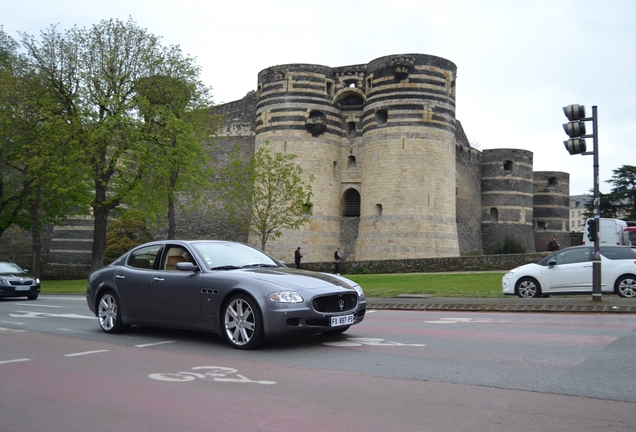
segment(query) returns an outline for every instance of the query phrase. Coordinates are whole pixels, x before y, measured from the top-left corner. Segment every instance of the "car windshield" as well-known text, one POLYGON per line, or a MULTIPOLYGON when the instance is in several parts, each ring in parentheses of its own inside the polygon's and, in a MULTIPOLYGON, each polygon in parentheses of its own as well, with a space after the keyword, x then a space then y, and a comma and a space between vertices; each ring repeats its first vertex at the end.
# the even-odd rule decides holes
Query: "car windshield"
POLYGON ((222 242, 195 242, 193 245, 210 270, 225 270, 250 267, 277 267, 280 265, 269 256, 256 249, 246 245, 238 243, 222 242))
POLYGON ((11 262, 0 262, 0 274, 21 274, 26 273, 23 269, 16 264, 15 264, 11 262))

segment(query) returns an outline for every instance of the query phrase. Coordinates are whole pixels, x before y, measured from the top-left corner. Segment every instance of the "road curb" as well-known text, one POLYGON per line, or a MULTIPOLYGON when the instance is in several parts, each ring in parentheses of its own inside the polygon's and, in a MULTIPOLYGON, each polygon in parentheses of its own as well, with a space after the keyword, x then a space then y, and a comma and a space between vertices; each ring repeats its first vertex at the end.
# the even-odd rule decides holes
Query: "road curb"
POLYGON ((529 313, 533 312, 550 313, 617 313, 636 314, 636 305, 619 305, 610 303, 606 304, 572 304, 568 305, 560 304, 540 304, 536 305, 526 304, 511 304, 497 303, 493 304, 481 303, 448 303, 440 302, 436 303, 416 302, 387 302, 368 300, 366 308, 371 309, 414 310, 439 311, 458 311, 481 312, 525 312, 529 313))

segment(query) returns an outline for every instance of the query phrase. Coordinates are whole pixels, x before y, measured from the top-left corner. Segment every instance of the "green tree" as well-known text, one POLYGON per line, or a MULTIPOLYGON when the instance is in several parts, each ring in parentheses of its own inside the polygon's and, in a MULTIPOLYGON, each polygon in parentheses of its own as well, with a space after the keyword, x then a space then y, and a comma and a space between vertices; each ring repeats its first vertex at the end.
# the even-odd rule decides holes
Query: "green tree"
POLYGON ((255 155, 247 161, 242 160, 238 146, 231 154, 230 163, 221 170, 222 180, 215 183, 218 193, 215 204, 227 218, 229 223, 246 233, 251 232, 260 239, 261 249, 265 252, 267 240, 279 238, 282 234, 281 229, 298 229, 309 220, 311 205, 313 174, 305 182, 302 168, 294 162, 296 155, 290 154, 272 153, 267 143, 256 151, 255 155))
MULTIPOLYGON (((600 217, 605 218, 618 218, 619 213, 619 209, 615 202, 614 195, 611 193, 605 194, 599 191, 600 213, 600 217)), ((586 217, 591 218, 593 217, 595 209, 594 206, 594 200, 590 199, 585 205, 586 209, 586 217)), ((593 197, 594 193, 593 188, 590 191, 590 196, 593 197)))
POLYGON ((0 159, 0 187, 3 205, 0 211, 1 232, 12 224, 31 231, 32 256, 31 270, 36 276, 40 276, 41 268, 42 231, 44 224, 58 222, 66 218, 74 207, 81 193, 81 170, 76 167, 74 144, 67 134, 66 124, 56 114, 60 107, 37 71, 31 67, 20 55, 2 56, 10 61, 10 65, 1 68, 2 77, 0 91, 2 102, 0 110, 0 125, 2 148, 0 159))
MULTIPOLYGON (((145 127, 137 84, 147 77, 166 75, 189 83, 197 78, 198 68, 191 66, 194 60, 183 56, 179 47, 163 47, 157 37, 140 28, 130 19, 126 22, 113 19, 102 21, 88 29, 73 28, 61 34, 54 25, 41 34, 41 41, 23 33, 23 43, 34 66, 46 80, 48 87, 54 94, 60 107, 59 115, 68 126, 69 134, 79 144, 83 161, 81 165, 90 171, 89 179, 84 185, 93 192, 90 202, 94 219, 94 230, 91 266, 95 270, 103 265, 109 214, 128 199, 134 202, 144 188, 142 181, 150 174, 164 173, 157 164, 166 162, 157 156, 163 151, 145 127)), ((157 202, 166 200, 161 192, 145 193, 144 200, 149 209, 158 207, 157 202)), ((184 165, 190 163, 193 153, 183 152, 181 161, 184 165)), ((198 83, 189 89, 196 90, 202 88, 198 83)))
POLYGON ((17 88, 16 63, 18 59, 17 49, 19 44, 3 31, 0 27, 0 237, 12 224, 26 225, 22 204, 26 195, 23 176, 10 165, 17 151, 17 145, 14 139, 16 135, 13 118, 17 99, 17 88))
POLYGON ((180 78, 164 75, 156 75, 138 80, 136 87, 139 107, 144 119, 144 136, 156 146, 156 151, 150 156, 156 158, 142 184, 137 195, 136 206, 147 210, 151 215, 155 215, 167 207, 168 235, 169 240, 175 238, 176 228, 175 206, 195 208, 201 204, 203 192, 212 190, 213 161, 202 145, 217 131, 219 125, 218 118, 210 115, 209 107, 211 103, 206 89, 200 85, 196 79, 199 71, 191 69, 189 62, 181 66, 180 78), (165 199, 148 202, 145 198, 149 192, 165 199), (154 204, 156 208, 151 208, 148 204, 154 204), (186 80, 189 75, 192 79, 186 80))
POLYGON ((613 185, 611 193, 613 202, 619 210, 619 213, 624 220, 636 221, 636 166, 624 165, 620 168, 613 170, 612 178, 606 181, 613 185))

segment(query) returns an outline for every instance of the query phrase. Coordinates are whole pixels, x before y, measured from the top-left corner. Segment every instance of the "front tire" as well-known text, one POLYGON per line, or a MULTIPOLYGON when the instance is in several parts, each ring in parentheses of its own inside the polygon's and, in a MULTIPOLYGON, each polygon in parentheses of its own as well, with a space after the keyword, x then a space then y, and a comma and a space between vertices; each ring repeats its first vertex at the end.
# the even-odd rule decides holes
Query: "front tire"
POLYGON ((31 295, 27 295, 27 299, 30 300, 36 300, 38 298, 38 294, 29 294, 31 295))
POLYGON ((521 298, 536 298, 541 297, 541 288, 539 283, 534 278, 528 277, 523 277, 518 281, 516 285, 516 289, 517 295, 521 298))
POLYGON ((631 298, 636 297, 636 278, 632 275, 625 275, 618 278, 615 284, 615 289, 617 293, 620 297, 631 298))
POLYGON ((240 294, 231 298, 225 307, 223 326, 225 337, 232 347, 245 350, 257 348, 264 342, 264 334, 261 313, 257 303, 251 297, 240 294))
POLYGON ((100 295, 97 308, 97 315, 100 326, 105 333, 119 333, 130 327, 123 324, 121 317, 121 308, 118 299, 112 291, 106 291, 100 295))

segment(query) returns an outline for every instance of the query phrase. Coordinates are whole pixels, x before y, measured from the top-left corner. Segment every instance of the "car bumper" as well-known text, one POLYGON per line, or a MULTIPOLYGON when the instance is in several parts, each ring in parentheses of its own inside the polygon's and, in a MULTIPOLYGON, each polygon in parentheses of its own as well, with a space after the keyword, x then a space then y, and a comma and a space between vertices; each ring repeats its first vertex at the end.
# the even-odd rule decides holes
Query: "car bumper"
POLYGON ((40 291, 40 285, 26 286, 4 286, 0 287, 0 297, 6 298, 9 297, 23 297, 31 295, 39 295, 40 291))
POLYGON ((508 295, 515 295, 515 284, 513 280, 508 276, 504 276, 502 279, 502 288, 503 294, 508 295))
POLYGON ((297 335, 317 333, 335 330, 340 327, 344 327, 362 322, 366 313, 366 300, 358 303, 357 307, 351 310, 340 313, 319 313, 306 306, 278 305, 269 308, 264 314, 264 326, 265 336, 270 338, 297 335), (341 326, 331 326, 331 317, 343 316, 353 315, 353 323, 341 326))

